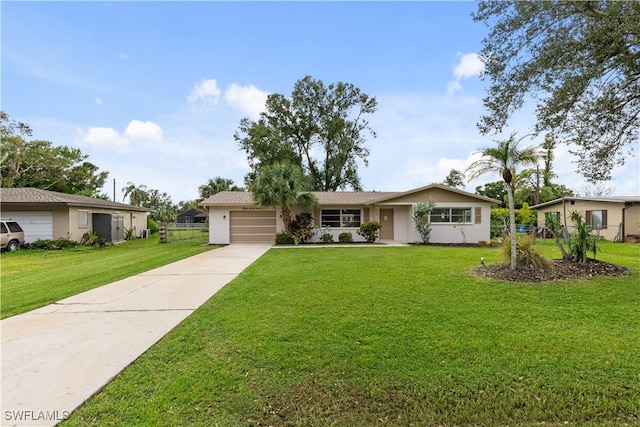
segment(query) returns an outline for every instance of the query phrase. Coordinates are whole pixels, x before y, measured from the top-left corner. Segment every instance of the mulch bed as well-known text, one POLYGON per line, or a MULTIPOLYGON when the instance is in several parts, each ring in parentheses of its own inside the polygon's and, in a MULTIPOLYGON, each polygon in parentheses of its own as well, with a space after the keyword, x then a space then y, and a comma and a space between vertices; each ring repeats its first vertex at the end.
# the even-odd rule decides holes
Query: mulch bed
POLYGON ((587 263, 583 265, 576 262, 561 260, 553 260, 553 266, 547 269, 519 267, 514 270, 510 269, 509 265, 499 264, 490 265, 476 269, 477 274, 488 278, 518 282, 522 282, 537 283, 558 280, 568 280, 596 276, 605 276, 609 277, 622 276, 631 272, 628 268, 600 261, 589 259, 587 263))

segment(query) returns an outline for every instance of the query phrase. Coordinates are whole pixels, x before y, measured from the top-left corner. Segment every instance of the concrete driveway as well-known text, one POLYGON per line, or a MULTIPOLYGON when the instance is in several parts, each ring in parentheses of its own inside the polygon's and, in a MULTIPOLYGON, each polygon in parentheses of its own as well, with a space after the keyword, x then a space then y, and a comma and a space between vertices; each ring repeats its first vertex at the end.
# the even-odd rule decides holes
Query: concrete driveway
POLYGON ((269 249, 268 245, 241 244, 222 247, 62 300, 31 312, 5 319, 0 322, 1 340, 1 426, 53 426, 66 417, 196 309, 269 249))

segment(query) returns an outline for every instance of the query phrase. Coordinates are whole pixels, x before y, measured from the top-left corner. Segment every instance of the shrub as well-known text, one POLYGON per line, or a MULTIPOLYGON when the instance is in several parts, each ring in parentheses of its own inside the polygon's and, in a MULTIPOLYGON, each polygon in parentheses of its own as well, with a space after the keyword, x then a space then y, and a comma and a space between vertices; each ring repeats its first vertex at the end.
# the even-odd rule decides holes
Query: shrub
POLYGON ((331 227, 327 225, 326 225, 319 229, 318 231, 320 235, 320 240, 322 243, 329 244, 334 242, 332 233, 331 232, 331 227))
POLYGON ((295 241, 293 236, 289 233, 286 231, 280 231, 276 236, 275 240, 275 244, 277 245, 281 245, 294 244, 295 241))
POLYGON ((147 220, 147 228, 149 229, 151 234, 153 234, 158 233, 159 229, 157 222, 150 217, 148 217, 147 220))
POLYGON ((416 230, 417 230, 425 244, 429 243, 431 229, 429 219, 428 217, 435 207, 435 202, 431 196, 428 202, 420 202, 414 205, 412 211, 412 216, 416 230))
MULTIPOLYGON (((550 268, 553 262, 533 250, 531 239, 528 235, 517 235, 516 252, 516 265, 519 267, 542 268, 550 268)), ((511 242, 509 238, 505 238, 502 243, 503 259, 504 263, 509 265, 511 258, 511 242)))
POLYGON ((371 221, 369 222, 362 223, 358 231, 358 234, 365 238, 366 241, 370 243, 375 241, 378 237, 378 234, 381 227, 380 223, 376 221, 371 221))
POLYGON ((41 250, 58 250, 65 249, 74 248, 78 247, 78 242, 65 238, 59 238, 54 240, 48 239, 39 239, 26 245, 26 249, 41 250))
POLYGON ((352 243, 353 241, 353 237, 351 233, 349 232, 341 232, 338 237, 339 243, 352 243))
POLYGON ((291 222, 289 226, 289 234, 293 237, 296 244, 301 242, 305 242, 309 238, 313 236, 313 229, 312 225, 313 221, 312 213, 302 212, 297 214, 291 222))

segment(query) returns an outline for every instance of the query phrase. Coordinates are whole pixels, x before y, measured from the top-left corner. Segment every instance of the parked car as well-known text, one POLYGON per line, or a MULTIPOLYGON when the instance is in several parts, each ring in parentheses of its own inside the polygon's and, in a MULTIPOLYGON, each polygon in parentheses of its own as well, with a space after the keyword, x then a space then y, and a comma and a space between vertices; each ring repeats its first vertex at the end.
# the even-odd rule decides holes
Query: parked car
POLYGON ((24 231, 17 222, 11 221, 1 221, 0 224, 0 250, 5 251, 13 251, 20 248, 24 243, 24 231))

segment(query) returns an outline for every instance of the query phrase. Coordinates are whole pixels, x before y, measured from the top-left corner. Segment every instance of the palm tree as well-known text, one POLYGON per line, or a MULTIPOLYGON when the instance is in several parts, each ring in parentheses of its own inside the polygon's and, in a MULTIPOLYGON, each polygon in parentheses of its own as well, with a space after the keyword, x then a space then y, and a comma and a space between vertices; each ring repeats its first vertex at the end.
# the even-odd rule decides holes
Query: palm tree
POLYGON ((272 207, 281 206, 281 216, 283 220, 285 228, 289 233, 292 220, 290 206, 297 205, 306 210, 312 210, 317 206, 318 202, 316 197, 311 192, 305 191, 308 187, 307 181, 300 167, 294 164, 286 162, 278 162, 267 166, 263 166, 250 186, 255 201, 260 207, 274 206, 272 207))
POLYGON ((225 191, 242 191, 242 188, 235 185, 232 179, 228 179, 218 176, 213 179, 209 179, 206 184, 199 186, 200 199, 204 200, 220 192, 225 191))
POLYGON ((142 206, 146 202, 148 198, 147 187, 144 185, 137 186, 131 182, 127 182, 127 186, 121 189, 124 194, 123 198, 129 197, 130 204, 136 206, 142 206))
POLYGON ((506 185, 508 198, 510 225, 511 249, 511 260, 510 265, 511 269, 516 269, 517 249, 514 196, 514 187, 516 171, 516 167, 530 164, 535 165, 538 159, 538 148, 534 146, 518 149, 518 145, 525 137, 516 140, 516 133, 512 133, 508 139, 500 141, 495 141, 498 143, 497 147, 491 147, 482 149, 476 152, 482 155, 482 158, 472 163, 466 170, 470 180, 477 178, 482 175, 492 172, 497 172, 501 174, 506 185))

